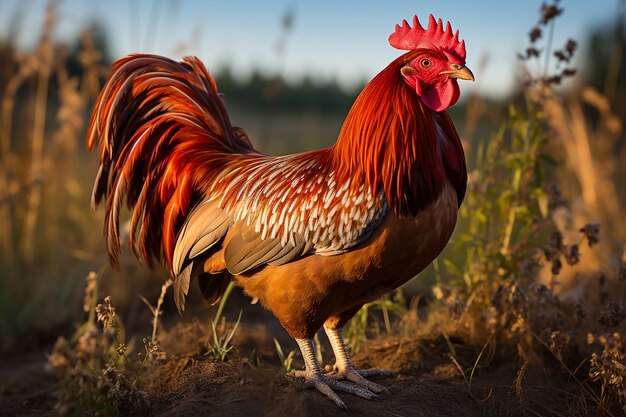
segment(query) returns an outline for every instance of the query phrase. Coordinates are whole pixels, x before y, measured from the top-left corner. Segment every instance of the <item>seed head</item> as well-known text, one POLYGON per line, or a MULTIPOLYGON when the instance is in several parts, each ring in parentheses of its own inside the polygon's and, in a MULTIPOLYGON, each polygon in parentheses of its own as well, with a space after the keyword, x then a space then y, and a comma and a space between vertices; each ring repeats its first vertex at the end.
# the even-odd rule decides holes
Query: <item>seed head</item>
POLYGON ((533 43, 540 38, 542 33, 541 29, 537 26, 536 26, 532 28, 529 34, 531 44, 532 43, 533 43))
POLYGON ((582 227, 579 231, 584 234, 587 240, 590 247, 599 242, 600 224, 593 224, 589 223, 582 227))
POLYGON ((115 309, 112 305, 110 296, 106 296, 104 300, 104 304, 98 304, 96 307, 97 320, 103 323, 103 327, 106 329, 112 328, 115 323, 115 315, 116 317, 115 309))
POLYGON ((619 304, 615 303, 610 303, 607 307, 602 313, 599 320, 599 323, 608 330, 614 329, 618 327, 624 320, 626 318, 626 314, 623 309, 619 304))

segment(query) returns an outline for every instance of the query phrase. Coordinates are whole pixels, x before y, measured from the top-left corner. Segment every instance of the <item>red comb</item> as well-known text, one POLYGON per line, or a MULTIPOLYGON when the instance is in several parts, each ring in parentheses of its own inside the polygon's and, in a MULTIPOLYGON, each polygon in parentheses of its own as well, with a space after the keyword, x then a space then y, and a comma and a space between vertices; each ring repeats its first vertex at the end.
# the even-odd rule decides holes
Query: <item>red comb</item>
POLYGON ((413 27, 411 27, 407 21, 403 20, 402 25, 395 25, 395 31, 389 37, 389 44, 395 48, 403 50, 414 50, 422 48, 431 48, 433 45, 441 49, 448 58, 460 61, 455 63, 465 64, 466 53, 464 40, 459 41, 459 31, 452 32, 451 24, 448 21, 444 30, 442 19, 435 20, 432 14, 430 14, 428 28, 424 29, 421 25, 417 16, 413 16, 413 27))

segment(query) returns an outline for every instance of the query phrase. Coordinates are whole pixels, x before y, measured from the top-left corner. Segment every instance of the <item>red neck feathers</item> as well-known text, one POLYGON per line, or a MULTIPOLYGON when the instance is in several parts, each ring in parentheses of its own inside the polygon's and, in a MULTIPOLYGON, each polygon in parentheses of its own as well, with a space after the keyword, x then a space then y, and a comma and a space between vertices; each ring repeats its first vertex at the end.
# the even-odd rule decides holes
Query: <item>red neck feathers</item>
POLYGON ((447 176, 452 185, 456 188, 460 203, 465 193, 467 179, 464 154, 459 137, 449 117, 445 112, 435 113, 425 106, 415 92, 403 79, 400 71, 403 66, 415 58, 416 52, 412 50, 394 61, 368 84, 356 100, 345 121, 334 149, 339 178, 352 178, 351 184, 358 187, 364 182, 375 192, 384 191, 391 209, 398 215, 414 214, 431 203, 440 195, 447 176), (442 129, 444 138, 438 138, 437 124, 442 129))

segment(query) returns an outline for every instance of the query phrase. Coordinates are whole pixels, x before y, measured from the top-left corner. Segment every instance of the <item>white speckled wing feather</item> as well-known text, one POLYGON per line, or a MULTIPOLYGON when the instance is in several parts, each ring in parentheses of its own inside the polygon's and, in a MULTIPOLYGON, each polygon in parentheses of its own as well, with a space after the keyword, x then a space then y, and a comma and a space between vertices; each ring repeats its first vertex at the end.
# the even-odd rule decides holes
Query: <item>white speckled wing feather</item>
POLYGON ((335 174, 323 158, 324 154, 309 153, 280 157, 270 157, 256 154, 243 156, 236 167, 228 167, 208 191, 209 198, 201 203, 188 218, 177 239, 174 260, 174 273, 178 274, 188 262, 221 240, 231 226, 240 231, 225 246, 225 260, 229 271, 234 274, 240 274, 265 264, 279 265, 311 253, 326 255, 340 254, 364 241, 380 223, 389 210, 382 192, 375 195, 364 185, 351 184, 351 180, 338 185, 335 181, 335 174), (207 215, 216 219, 206 219, 207 215))

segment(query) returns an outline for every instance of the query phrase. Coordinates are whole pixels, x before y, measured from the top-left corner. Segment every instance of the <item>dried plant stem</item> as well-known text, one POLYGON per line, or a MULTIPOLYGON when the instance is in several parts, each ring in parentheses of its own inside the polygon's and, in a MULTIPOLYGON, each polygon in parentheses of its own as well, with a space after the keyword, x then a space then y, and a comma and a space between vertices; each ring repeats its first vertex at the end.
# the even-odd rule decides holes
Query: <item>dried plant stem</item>
POLYGON ((488 394, 482 399, 475 396, 472 391, 472 380, 476 369, 486 348, 490 343, 491 339, 486 342, 480 352, 475 361, 470 374, 469 379, 461 365, 456 358, 456 353, 454 348, 447 334, 442 333, 448 345, 450 352, 448 355, 450 359, 459 371, 465 382, 469 393, 472 398, 478 404, 483 404, 491 398, 493 394, 493 388, 491 388, 488 394))
MULTIPOLYGON (((559 357, 559 355, 555 354, 548 344, 541 339, 538 335, 531 331, 531 335, 548 351, 567 372, 570 376, 581 388, 586 395, 588 395, 591 400, 609 416, 614 417, 614 415, 605 407, 603 396, 603 392, 599 398, 594 391, 590 388, 586 382, 580 380, 559 357)), ((604 385, 601 389, 604 390, 604 385)))
POLYGON ((388 308, 386 304, 383 304, 382 307, 383 316, 385 327, 386 330, 388 334, 391 334, 391 326, 388 308))
POLYGON ((99 289, 98 280, 99 273, 94 273, 94 275, 89 274, 89 278, 91 278, 91 280, 87 282, 91 283, 92 289, 91 287, 85 304, 89 306, 88 314, 88 318, 87 322, 89 326, 96 326, 96 307, 98 299, 98 287, 99 289))
MULTIPOLYGON (((621 219, 619 200, 615 197, 619 195, 613 179, 613 169, 610 165, 611 148, 615 142, 607 134, 603 142, 595 134, 587 121, 580 99, 575 97, 564 103, 549 95, 542 105, 551 126, 556 132, 555 137, 559 139, 567 156, 565 160, 569 168, 574 174, 579 184, 583 202, 587 213, 602 221, 613 221, 615 226, 619 229, 621 224, 614 219, 621 219), (604 142, 606 150, 602 153, 600 147, 604 142)), ((595 92, 587 91, 587 95, 599 96, 595 92)), ((613 116, 608 113, 605 117, 613 116)))
MULTIPOLYGON (((46 97, 48 88, 49 70, 41 69, 37 91, 37 103, 35 108, 34 119, 33 134, 31 140, 31 151, 30 174, 31 180, 42 177, 43 163, 43 144, 45 120, 45 116, 47 105, 47 101, 46 97)), ((27 209, 24 224, 22 247, 23 255, 27 261, 32 261, 34 256, 35 240, 35 235, 38 218, 39 208, 41 204, 41 187, 33 187, 29 192, 27 203, 27 209)))
POLYGON ((516 212, 514 206, 509 210, 509 214, 502 245, 500 252, 504 255, 507 255, 509 252, 510 244, 513 231, 516 217, 516 212))
POLYGON ((28 65, 22 64, 20 69, 8 82, 4 94, 2 102, 2 129, 0 133, 0 153, 2 156, 2 166, 6 168, 11 148, 10 150, 12 129, 12 117, 15 104, 15 97, 19 88, 23 83, 26 77, 30 75, 28 65))
POLYGON ((544 77, 547 77, 548 72, 549 68, 549 64, 551 55, 552 44, 553 40, 555 25, 555 20, 551 20, 550 25, 549 32, 546 44, 545 58, 544 65, 544 77))
POLYGON ((161 309, 167 290, 173 283, 173 282, 170 278, 162 286, 160 295, 154 312, 153 310, 153 326, 151 340, 154 343, 156 339, 159 319, 161 313, 161 309))
MULTIPOLYGON (((47 105, 48 88, 51 70, 51 65, 53 57, 52 31, 54 24, 57 1, 50 0, 47 7, 46 20, 42 37, 38 50, 40 62, 38 76, 33 125, 33 133, 31 139, 30 179, 42 178, 43 171, 43 151, 47 105)), ((24 222, 22 240, 22 252, 26 261, 33 261, 35 248, 35 237, 41 200, 41 187, 33 187, 29 191, 24 222)))
POLYGON ((571 110, 574 113, 571 118, 573 138, 575 145, 571 151, 577 154, 572 160, 577 159, 578 163, 574 170, 579 173, 578 178, 580 182, 584 201, 591 211, 597 214, 599 201, 596 189, 597 177, 593 158, 586 127, 584 123, 585 119, 582 109, 578 106, 572 106, 571 110))
MULTIPOLYGON (((12 191, 11 177, 13 165, 11 155, 12 119, 15 102, 15 98, 20 87, 31 74, 33 66, 28 62, 24 62, 20 67, 19 71, 11 78, 7 84, 2 101, 2 111, 0 137, 0 190, 5 190, 5 194, 1 195, 0 208, 0 241, 2 253, 5 259, 9 261, 15 259, 13 239, 13 227, 14 221, 12 207, 14 200, 12 191)), ((6 262, 10 266, 13 262, 6 262)))
POLYGON ((161 310, 164 299, 168 289, 173 283, 173 279, 168 279, 162 286, 160 295, 158 299, 156 307, 151 304, 144 296, 140 296, 141 300, 147 305, 150 310, 153 316, 152 323, 152 328, 151 343, 154 344, 157 339, 157 335, 159 319, 161 315, 161 310))
MULTIPOLYGON (((12 218, 10 204, 10 196, 6 196, 7 201, 0 201, 0 249, 3 259, 5 265, 11 265, 10 260, 14 258, 13 247, 13 233, 12 218)), ((9 190, 8 178, 4 169, 0 169, 0 189, 9 190)))
MULTIPOLYGON (((511 240, 515 224, 517 211, 517 208, 514 204, 509 210, 508 220, 506 225, 505 230, 501 251, 502 255, 507 255, 509 252, 511 240)), ((518 167, 515 171, 513 179, 513 189, 516 196, 518 195, 520 187, 522 172, 518 167)))

